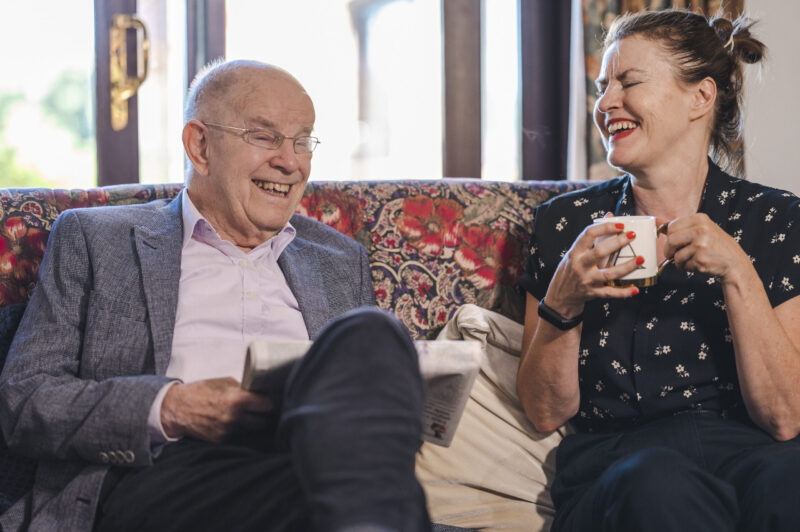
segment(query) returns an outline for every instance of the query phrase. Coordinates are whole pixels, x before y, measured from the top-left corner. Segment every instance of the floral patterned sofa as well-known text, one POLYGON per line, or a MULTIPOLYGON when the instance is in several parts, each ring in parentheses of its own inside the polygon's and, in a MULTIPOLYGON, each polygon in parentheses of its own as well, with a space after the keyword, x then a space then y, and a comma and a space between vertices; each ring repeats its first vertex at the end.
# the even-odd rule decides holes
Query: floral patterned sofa
MULTIPOLYGON (((584 185, 560 181, 502 182, 462 179, 421 181, 310 182, 298 210, 329 225, 361 242, 369 253, 378 306, 394 311, 417 339, 433 339, 459 306, 470 302, 521 322, 524 300, 514 283, 522 272, 534 207, 556 195, 584 185)), ((34 287, 36 275, 52 224, 60 212, 70 208, 137 203, 175 196, 183 185, 120 185, 81 190, 24 189, 0 189, 0 368, 3 362, 14 331, 34 287)), ((35 469, 35 461, 9 454, 0 437, 0 513, 30 487, 35 469)))

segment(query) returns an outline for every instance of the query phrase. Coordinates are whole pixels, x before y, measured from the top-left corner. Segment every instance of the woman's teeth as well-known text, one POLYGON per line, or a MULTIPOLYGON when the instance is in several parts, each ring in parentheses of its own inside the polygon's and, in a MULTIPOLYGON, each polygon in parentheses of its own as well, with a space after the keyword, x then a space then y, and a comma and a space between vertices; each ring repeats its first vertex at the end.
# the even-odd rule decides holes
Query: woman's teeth
POLYGON ((619 131, 624 130, 633 129, 637 127, 637 123, 630 121, 623 121, 619 122, 616 122, 608 126, 608 131, 610 135, 613 135, 619 131))

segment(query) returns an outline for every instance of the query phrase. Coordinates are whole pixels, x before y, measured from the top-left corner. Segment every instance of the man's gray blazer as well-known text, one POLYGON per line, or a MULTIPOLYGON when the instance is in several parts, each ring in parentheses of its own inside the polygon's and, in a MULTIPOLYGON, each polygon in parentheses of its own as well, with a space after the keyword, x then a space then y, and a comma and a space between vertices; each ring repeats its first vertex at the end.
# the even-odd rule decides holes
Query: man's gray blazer
MULTIPOLYGON (((39 272, 39 280, 13 342, 0 381, 0 423, 7 442, 14 451, 40 459, 33 490, 1 517, 2 530, 91 531, 102 481, 110 465, 146 466, 152 463, 147 427, 148 411, 159 389, 169 380, 164 376, 170 356, 178 296, 182 239, 181 197, 169 202, 165 200, 140 205, 66 210, 54 225, 39 272)), ((329 320, 355 307, 375 304, 367 254, 362 245, 318 222, 296 215, 290 221, 298 232, 278 261, 297 300, 312 339, 329 320)))

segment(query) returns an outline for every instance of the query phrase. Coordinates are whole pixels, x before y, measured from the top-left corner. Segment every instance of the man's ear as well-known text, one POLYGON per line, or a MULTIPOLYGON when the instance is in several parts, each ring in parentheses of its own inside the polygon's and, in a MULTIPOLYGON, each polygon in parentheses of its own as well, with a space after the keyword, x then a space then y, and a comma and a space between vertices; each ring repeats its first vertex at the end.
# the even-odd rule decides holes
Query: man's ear
POLYGON ((208 129, 202 122, 193 119, 187 122, 183 128, 182 139, 185 151, 197 174, 207 176, 209 171, 208 168, 208 155, 209 149, 208 136, 208 129))
POLYGON ((714 111, 717 91, 716 84, 712 78, 706 77, 694 86, 692 98, 693 98, 690 116, 692 120, 700 118, 714 111))

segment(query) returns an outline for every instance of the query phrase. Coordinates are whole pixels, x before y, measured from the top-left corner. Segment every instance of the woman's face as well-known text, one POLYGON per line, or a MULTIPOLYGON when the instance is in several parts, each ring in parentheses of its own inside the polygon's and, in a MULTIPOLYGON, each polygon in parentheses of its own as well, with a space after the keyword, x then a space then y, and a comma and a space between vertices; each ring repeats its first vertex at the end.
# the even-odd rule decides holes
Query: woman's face
POLYGON ((690 115, 692 100, 691 89, 677 79, 670 57, 658 42, 634 35, 617 41, 608 48, 603 58, 600 76, 596 81, 598 96, 594 111, 595 124, 601 133, 608 153, 608 162, 615 167, 633 173, 650 169, 675 157, 680 157, 687 141, 687 130, 691 122, 690 115))

